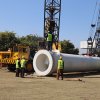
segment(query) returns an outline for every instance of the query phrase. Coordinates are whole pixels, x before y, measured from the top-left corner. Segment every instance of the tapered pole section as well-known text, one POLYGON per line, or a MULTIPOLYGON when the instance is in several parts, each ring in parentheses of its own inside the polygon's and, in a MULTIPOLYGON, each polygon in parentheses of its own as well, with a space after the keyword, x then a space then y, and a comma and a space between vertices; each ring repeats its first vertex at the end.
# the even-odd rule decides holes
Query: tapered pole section
POLYGON ((61 53, 58 51, 54 52, 50 52, 46 50, 41 50, 37 52, 34 57, 33 61, 33 65, 34 69, 37 74, 37 75, 44 76, 52 74, 56 72, 57 66, 57 62, 60 56, 61 55, 62 55, 64 62, 64 72, 79 72, 94 71, 99 71, 100 69, 100 58, 98 57, 93 57, 78 55, 74 55, 61 53))

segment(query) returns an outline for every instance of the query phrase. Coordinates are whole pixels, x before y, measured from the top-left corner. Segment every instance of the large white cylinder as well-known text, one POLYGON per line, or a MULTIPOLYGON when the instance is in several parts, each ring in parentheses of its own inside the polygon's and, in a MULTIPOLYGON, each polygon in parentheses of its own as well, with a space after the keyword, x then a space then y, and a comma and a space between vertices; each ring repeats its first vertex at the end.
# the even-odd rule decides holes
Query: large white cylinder
POLYGON ((92 71, 99 71, 100 69, 100 58, 98 57, 93 57, 78 55, 67 54, 61 53, 58 51, 54 52, 50 52, 46 50, 41 50, 37 52, 34 57, 33 62, 33 66, 35 71, 37 75, 44 76, 49 75, 55 72, 56 72, 57 68, 57 62, 60 56, 61 55, 64 61, 64 72, 77 72, 92 71))

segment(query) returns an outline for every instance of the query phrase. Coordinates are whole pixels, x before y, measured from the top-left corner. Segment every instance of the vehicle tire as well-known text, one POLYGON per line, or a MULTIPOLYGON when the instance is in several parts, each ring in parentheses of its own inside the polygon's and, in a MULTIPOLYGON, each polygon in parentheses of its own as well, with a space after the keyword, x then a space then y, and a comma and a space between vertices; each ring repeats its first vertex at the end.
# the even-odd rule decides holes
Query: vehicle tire
POLYGON ((12 72, 15 72, 16 69, 14 64, 9 64, 7 67, 8 70, 12 72))

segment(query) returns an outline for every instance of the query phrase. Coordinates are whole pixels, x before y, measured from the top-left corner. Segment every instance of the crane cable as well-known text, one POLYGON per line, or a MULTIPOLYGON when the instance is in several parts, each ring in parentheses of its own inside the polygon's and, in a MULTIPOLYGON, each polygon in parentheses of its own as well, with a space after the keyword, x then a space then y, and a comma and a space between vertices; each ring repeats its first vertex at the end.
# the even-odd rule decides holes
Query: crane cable
POLYGON ((97 0, 95 5, 95 9, 94 10, 92 19, 91 24, 92 24, 94 19, 97 7, 98 3, 98 0, 97 0))

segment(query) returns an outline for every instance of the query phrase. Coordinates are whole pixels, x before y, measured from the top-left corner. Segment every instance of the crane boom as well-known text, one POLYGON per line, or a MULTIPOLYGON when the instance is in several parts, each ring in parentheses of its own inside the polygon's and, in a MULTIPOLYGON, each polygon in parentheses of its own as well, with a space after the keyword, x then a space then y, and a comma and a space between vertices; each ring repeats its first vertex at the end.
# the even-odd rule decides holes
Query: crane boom
POLYGON ((96 25, 96 30, 93 38, 93 40, 90 36, 87 41, 88 43, 88 54, 95 55, 95 54, 99 56, 100 56, 100 4, 99 7, 98 11, 99 9, 98 16, 96 24, 97 25, 93 24, 91 26, 93 29, 96 25))

